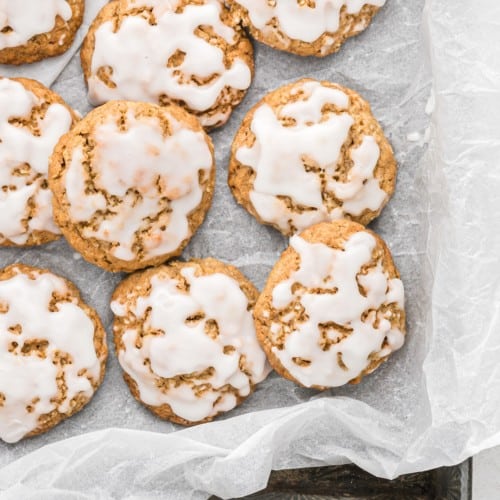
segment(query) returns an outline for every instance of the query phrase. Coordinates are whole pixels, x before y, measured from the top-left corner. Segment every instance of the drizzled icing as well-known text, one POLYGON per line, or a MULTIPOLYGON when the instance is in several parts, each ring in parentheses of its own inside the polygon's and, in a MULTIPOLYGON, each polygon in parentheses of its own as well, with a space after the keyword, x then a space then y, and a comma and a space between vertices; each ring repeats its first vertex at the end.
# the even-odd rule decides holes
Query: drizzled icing
POLYGON ((88 179, 82 147, 75 149, 65 177, 66 196, 72 221, 76 223, 87 222, 97 216, 93 224, 83 226, 80 231, 85 238, 93 238, 112 243, 111 255, 126 262, 138 258, 137 245, 141 245, 144 258, 150 258, 175 251, 185 239, 191 236, 188 215, 202 202, 203 190, 199 177, 200 170, 208 177, 214 161, 204 131, 192 131, 185 127, 165 110, 165 116, 169 121, 170 135, 165 135, 157 118, 141 116, 137 118, 131 109, 126 114, 126 131, 119 130, 116 117, 110 115, 109 121, 99 125, 93 130, 94 144, 90 169, 94 177, 92 181, 95 188, 91 193, 86 188, 88 179), (107 209, 105 218, 98 215, 107 209))
POLYGON ((272 306, 283 313, 282 323, 272 322, 271 327, 271 338, 286 334, 283 349, 273 346, 272 351, 293 377, 305 386, 335 387, 343 385, 356 378, 369 367, 373 355, 379 360, 402 346, 404 342, 404 333, 391 325, 392 312, 382 307, 391 304, 400 310, 404 309, 404 292, 401 280, 389 277, 380 260, 365 274, 360 274, 363 266, 370 263, 376 244, 375 238, 364 230, 352 235, 345 244, 344 250, 333 249, 323 243, 310 243, 298 236, 291 237, 291 246, 300 256, 300 266, 288 279, 275 286, 272 295, 272 306), (296 311, 302 310, 304 320, 300 321, 296 311))
POLYGON ((340 15, 342 8, 346 8, 347 14, 359 14, 364 5, 371 5, 379 7, 385 5, 385 0, 315 0, 313 8, 306 3, 295 0, 276 0, 272 3, 268 0, 233 0, 237 3, 246 8, 250 19, 255 28, 263 31, 271 29, 269 25, 273 18, 277 20, 280 31, 291 39, 312 43, 326 33, 336 33, 340 27, 340 15))
POLYGON ((301 82, 290 92, 294 96, 303 91, 303 97, 282 107, 280 111, 275 111, 267 104, 261 104, 254 113, 250 128, 256 139, 251 147, 243 146, 236 151, 236 158, 240 163, 253 169, 256 174, 250 194, 250 200, 258 215, 266 222, 276 225, 284 232, 299 231, 319 222, 342 218, 347 215, 358 216, 368 209, 375 211, 381 209, 388 197, 374 174, 380 155, 380 150, 375 138, 368 135, 363 136, 361 145, 350 149, 349 155, 353 164, 348 172, 346 181, 335 180, 342 146, 346 143, 355 119, 348 113, 349 97, 340 90, 324 86, 318 81, 301 82), (330 209, 325 203, 324 191, 332 195, 343 204, 330 209), (294 204, 303 208, 301 212, 290 209, 280 197, 289 197, 294 204), (324 105, 334 105, 341 113, 331 113, 323 117, 324 105), (315 170, 306 169, 306 163, 313 163, 315 170), (326 181, 323 187, 320 173, 325 175, 326 181))
POLYGON ((17 270, 16 275, 0 283, 0 438, 8 443, 16 442, 37 428, 40 416, 48 414, 55 410, 63 414, 72 412, 71 400, 77 396, 91 397, 94 392, 93 385, 100 379, 101 361, 97 357, 94 345, 95 328, 92 321, 76 302, 58 300, 56 310, 50 310, 54 295, 66 297, 69 292, 64 281, 53 274, 33 272, 31 278, 17 270), (57 379, 61 374, 64 378, 65 396, 61 402, 53 401, 59 394, 57 379), (71 357, 71 363, 58 364, 57 360, 62 354, 71 357), (43 349, 30 351, 30 343, 47 344, 43 349))
MULTIPOLYGON (((96 105, 115 99, 124 99, 158 103, 162 94, 173 100, 184 102, 189 109, 198 112, 206 111, 212 108, 227 88, 246 90, 251 84, 251 70, 242 58, 237 58, 226 68, 224 51, 195 34, 199 26, 208 26, 229 45, 235 43, 235 31, 221 21, 221 0, 207 0, 201 5, 186 5, 182 12, 175 13, 179 1, 144 0, 138 1, 128 0, 125 4, 130 8, 151 7, 157 23, 152 26, 144 16, 131 15, 124 18, 115 33, 113 20, 104 23, 95 31, 95 48, 92 56, 91 75, 88 81, 90 101, 96 105), (115 84, 111 87, 106 85, 98 76, 99 68, 111 68, 110 80, 115 84), (176 67, 167 62, 176 54, 182 54, 181 60, 176 67), (191 77, 195 78, 199 83, 192 82, 191 77)), ((212 116, 200 116, 203 126, 212 126, 227 120, 230 109, 212 116)))
POLYGON ((51 194, 46 185, 49 158, 60 137, 69 130, 72 124, 72 115, 65 106, 56 103, 49 105, 43 118, 36 120, 40 135, 33 134, 28 127, 11 122, 15 119, 29 119, 32 109, 45 103, 18 82, 4 78, 0 80, 0 188, 0 211, 2 215, 0 219, 0 243, 8 241, 18 244, 25 244, 33 230, 46 231, 56 234, 60 232, 52 219, 51 194), (30 209, 29 204, 36 208, 28 219, 30 209))
POLYGON ((191 422, 196 422, 233 408, 237 403, 237 397, 248 397, 253 385, 265 379, 269 371, 265 355, 256 339, 252 313, 248 308, 248 300, 235 279, 220 273, 196 277, 194 267, 186 267, 180 272, 189 285, 189 293, 182 292, 178 287, 180 281, 163 275, 157 275, 151 279, 151 289, 148 295, 137 299, 136 304, 126 303, 127 297, 116 300, 110 305, 116 316, 139 318, 143 332, 157 332, 142 337, 142 347, 136 347, 139 331, 135 329, 125 330, 122 337, 124 349, 119 352, 119 361, 125 371, 137 384, 141 399, 144 403, 155 407, 168 404, 176 415, 191 422), (185 379, 159 387, 159 379, 171 379, 185 374, 185 379), (210 336, 206 333, 209 326, 216 322, 218 334, 210 336), (211 369, 212 373, 204 377, 199 375, 211 369), (187 320, 201 315, 195 322, 187 320))
POLYGON ((0 32, 0 50, 9 47, 14 47, 23 45, 36 35, 49 32, 55 27, 56 19, 59 15, 64 21, 70 20, 72 16, 72 11, 69 3, 65 0, 0 0, 0 31, 8 27, 11 29, 5 32, 0 32))

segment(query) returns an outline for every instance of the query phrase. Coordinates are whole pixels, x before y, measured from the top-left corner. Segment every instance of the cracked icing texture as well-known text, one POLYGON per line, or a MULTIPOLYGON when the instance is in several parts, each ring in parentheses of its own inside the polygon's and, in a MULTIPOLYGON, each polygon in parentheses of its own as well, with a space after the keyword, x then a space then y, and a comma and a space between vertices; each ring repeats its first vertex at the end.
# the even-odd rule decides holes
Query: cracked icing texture
POLYGON ((251 83, 253 68, 253 51, 250 43, 219 0, 201 0, 197 2, 154 0, 119 0, 109 4, 103 9, 91 28, 82 51, 82 63, 89 90, 89 100, 96 105, 115 99, 125 99, 163 104, 171 102, 181 105, 198 116, 204 127, 220 126, 226 122, 235 106, 240 102, 251 83))
POLYGON ((46 57, 62 53, 71 45, 75 34, 82 21, 84 6, 84 0, 0 0, 0 63, 18 64, 37 61, 46 57))
POLYGON ((247 0, 228 0, 229 5, 242 20, 244 25, 249 27, 251 34, 257 39, 273 47, 302 55, 324 56, 337 51, 346 39, 357 34, 366 28, 377 11, 385 4, 385 0, 247 0))
POLYGON ((72 15, 72 11, 70 6, 66 0, 45 0, 42 2, 39 0, 0 0, 0 27, 3 31, 7 27, 11 29, 0 32, 0 49, 22 45, 35 35, 51 31, 55 25, 57 16, 61 17, 63 20, 68 21, 72 15))
POLYGON ((119 286, 114 295, 111 307, 116 316, 114 327, 117 353, 127 381, 136 398, 160 416, 182 424, 192 424, 210 420, 218 414, 232 409, 250 394, 255 384, 263 380, 269 372, 266 358, 256 339, 252 311, 258 292, 236 269, 212 259, 187 263, 177 263, 133 275, 119 286))
POLYGON ((134 249, 136 231, 148 220, 154 220, 162 211, 164 216, 157 219, 160 226, 168 223, 168 228, 156 227, 143 241, 146 257, 152 257, 169 253, 177 249, 181 242, 189 236, 188 214, 198 206, 202 197, 202 189, 198 179, 199 169, 208 172, 212 163, 212 157, 204 136, 201 132, 194 132, 184 129, 180 123, 170 119, 172 134, 165 138, 159 122, 154 119, 137 119, 130 110, 125 117, 127 130, 122 132, 114 119, 96 127, 93 161, 94 186, 97 194, 86 194, 85 170, 82 149, 76 150, 67 172, 65 185, 70 217, 76 222, 84 222, 92 218, 97 212, 107 210, 107 196, 116 198, 122 202, 112 206, 109 216, 94 227, 90 226, 83 229, 83 235, 88 238, 96 238, 116 244, 111 251, 112 255, 123 260, 133 260, 136 256, 134 249))
POLYGON ((21 265, 15 265, 0 271, 0 438, 6 442, 15 443, 24 437, 44 432, 81 409, 93 395, 104 375, 104 364, 107 353, 103 328, 95 312, 81 302, 78 291, 67 281, 49 272, 21 265))
POLYGON ((322 389, 359 381, 363 375, 371 372, 393 352, 404 344, 404 290, 387 248, 375 234, 352 222, 339 221, 314 226, 301 236, 293 236, 288 249, 276 266, 256 307, 255 315, 259 337, 273 365, 278 372, 304 386, 322 389))
MULTIPOLYGON (((304 315, 308 318, 304 323, 291 325, 291 332, 286 338, 282 349, 274 347, 273 352, 293 377, 306 386, 317 386, 334 387, 343 385, 356 378, 367 368, 374 353, 383 357, 402 346, 405 337, 401 331, 391 328, 390 318, 376 312, 384 305, 393 304, 403 308, 404 297, 402 284, 399 279, 389 279, 380 262, 365 275, 358 275, 364 265, 368 264, 376 244, 375 238, 366 232, 358 232, 347 241, 343 251, 332 249, 321 243, 311 244, 296 236, 291 237, 290 245, 300 256, 300 267, 289 279, 276 286, 273 291, 273 307, 282 311, 296 301, 303 307, 304 315), (311 293, 306 290, 316 289, 326 290, 326 293, 311 293), (366 320, 362 321, 363 314, 368 314, 366 320), (295 284, 296 292, 291 292, 295 284), (365 291, 365 296, 358 287, 365 291), (300 357, 302 363, 296 361, 300 357), (378 327, 373 326, 378 321, 378 327)), ((271 323, 272 335, 279 335, 283 327, 278 323, 271 323)), ((297 317, 292 312, 290 324, 297 317)))
POLYGON ((159 263, 180 252, 201 222, 210 203, 213 187, 214 168, 211 142, 194 117, 190 116, 178 107, 160 107, 143 103, 113 102, 89 114, 57 148, 51 168, 51 181, 55 195, 56 219, 71 242, 88 260, 109 270, 132 270, 159 263), (99 251, 94 251, 97 244, 99 251))
POLYGON ((52 218, 51 194, 47 182, 48 159, 61 136, 71 128, 74 118, 72 112, 63 102, 61 98, 38 83, 31 80, 13 80, 0 78, 0 211, 3 215, 0 219, 0 245, 27 245, 44 243, 56 239, 60 233, 52 218))
POLYGON ((380 7, 384 5, 385 0, 362 1, 358 0, 316 0, 312 3, 305 0, 299 0, 295 2, 291 0, 275 0, 271 2, 267 0, 237 0, 235 1, 247 9, 250 20, 257 29, 264 30, 274 17, 286 37, 310 43, 314 42, 326 32, 335 33, 340 27, 340 13, 343 7, 348 14, 358 14, 364 5, 371 5, 380 7))
POLYGON ((350 218, 366 224, 378 215, 394 190, 396 166, 392 151, 378 124, 371 114, 368 104, 352 91, 333 84, 311 80, 303 80, 268 94, 247 116, 234 141, 229 172, 229 183, 237 200, 253 213, 260 221, 274 226, 285 234, 292 234, 316 223, 343 218, 350 218))

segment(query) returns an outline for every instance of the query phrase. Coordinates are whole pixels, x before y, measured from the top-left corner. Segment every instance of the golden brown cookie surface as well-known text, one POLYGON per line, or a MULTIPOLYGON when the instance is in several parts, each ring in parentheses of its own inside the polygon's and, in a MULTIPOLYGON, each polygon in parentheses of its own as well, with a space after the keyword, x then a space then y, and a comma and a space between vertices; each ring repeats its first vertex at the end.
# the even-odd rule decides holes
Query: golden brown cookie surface
POLYGON ((199 118, 204 127, 209 128, 223 125, 228 119, 234 107, 240 103, 251 83, 254 68, 252 46, 242 29, 220 0, 179 0, 158 2, 154 0, 141 1, 139 6, 132 0, 114 0, 103 8, 91 26, 82 48, 81 57, 83 70, 89 89, 89 99, 95 106, 113 99, 123 99, 148 102, 163 105, 173 103, 180 105, 199 118))
POLYGON ((338 51, 344 42, 349 38, 358 34, 366 29, 377 12, 384 5, 385 0, 262 0, 227 0, 230 9, 249 31, 255 39, 274 48, 304 56, 323 57, 338 51))
POLYGON ((47 431, 64 419, 76 413, 91 399, 104 377, 107 349, 104 329, 96 312, 83 302, 77 289, 72 283, 48 271, 16 263, 0 271, 0 380, 0 439, 9 442, 15 442, 25 437, 36 435, 47 431))
POLYGON ((51 160, 49 170, 49 183, 54 195, 54 217, 70 244, 90 262, 110 271, 131 271, 160 263, 180 253, 202 222, 211 203, 215 179, 215 168, 212 142, 196 119, 177 106, 160 107, 153 104, 113 101, 91 112, 59 141, 51 160))
POLYGON ((333 83, 304 79, 280 88, 266 95, 246 116, 233 142, 228 181, 236 200, 262 223, 272 225, 285 234, 293 234, 319 222, 347 218, 366 224, 378 216, 395 189, 397 166, 392 149, 379 124, 372 115, 369 104, 354 91, 333 83))
POLYGON ((25 0, 21 2, 16 0, 7 0, 0 3, 0 64, 12 64, 16 65, 35 62, 65 52, 72 44, 77 31, 82 22, 85 4, 84 0, 25 0))
POLYGON ((256 340, 252 312, 258 293, 254 286, 235 268, 213 259, 205 259, 185 263, 177 262, 133 274, 118 286, 113 296, 111 307, 115 315, 114 332, 117 355, 124 372, 124 377, 135 398, 160 417, 184 425, 206 422, 240 404, 267 375, 269 371, 265 355, 256 340))
POLYGON ((384 242, 374 233, 353 221, 340 220, 329 223, 318 224, 291 238, 290 245, 271 272, 263 292, 257 302, 254 313, 258 338, 265 351, 272 366, 280 375, 306 387, 321 389, 359 382, 364 376, 372 372, 393 352, 403 346, 405 333, 404 290, 390 253, 384 242))
POLYGON ((59 238, 60 231, 53 221, 51 195, 47 180, 49 158, 60 137, 68 131, 78 119, 74 111, 64 102, 60 96, 34 80, 0 78, 0 205, 2 213, 0 220, 0 246, 25 246, 45 243, 59 238))

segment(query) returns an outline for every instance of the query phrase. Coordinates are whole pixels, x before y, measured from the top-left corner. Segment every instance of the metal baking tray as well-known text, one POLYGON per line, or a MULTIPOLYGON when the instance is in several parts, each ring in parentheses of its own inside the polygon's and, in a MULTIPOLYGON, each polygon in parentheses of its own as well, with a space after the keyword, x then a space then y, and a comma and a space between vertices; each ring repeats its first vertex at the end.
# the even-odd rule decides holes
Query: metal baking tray
MULTIPOLYGON (((429 471, 404 475, 394 480, 379 479, 353 465, 349 465, 274 471, 271 476, 268 486, 265 490, 244 498, 255 500, 340 500, 348 499, 353 500, 472 500, 472 458, 460 464, 452 467, 444 467, 429 471)), ((211 497, 211 500, 219 500, 218 497, 211 497)))

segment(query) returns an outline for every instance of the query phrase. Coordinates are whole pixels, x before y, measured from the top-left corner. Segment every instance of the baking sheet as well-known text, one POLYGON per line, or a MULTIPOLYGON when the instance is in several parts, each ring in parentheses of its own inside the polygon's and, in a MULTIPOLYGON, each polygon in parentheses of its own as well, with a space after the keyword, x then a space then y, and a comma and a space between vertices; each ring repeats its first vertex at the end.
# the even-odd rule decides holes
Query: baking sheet
MULTIPOLYGON (((500 347, 500 290, 497 275, 500 246, 500 204, 495 200, 500 189, 500 124, 497 111, 500 107, 500 5, 494 0, 426 0, 393 0, 389 0, 368 31, 347 43, 339 54, 320 60, 299 58, 256 44, 256 77, 253 87, 226 127, 213 133, 217 156, 217 185, 214 203, 206 221, 184 253, 183 258, 212 256, 238 266, 260 288, 287 241, 278 232, 259 224, 234 202, 226 182, 230 143, 246 111, 270 89, 306 76, 327 79, 352 87, 368 99, 394 147, 400 166, 396 194, 372 228, 387 240, 403 277, 407 295, 408 333, 406 346, 361 384, 318 394, 271 375, 242 406, 216 422, 184 430, 158 419, 134 401, 122 379, 116 357, 111 353, 104 385, 84 410, 45 435, 13 445, 0 444, 0 490, 5 498, 92 498, 205 498, 210 494, 233 498, 264 488, 271 469, 353 462, 372 473, 389 479, 403 473, 458 463, 482 449, 500 443, 500 365, 497 360, 500 347), (429 101, 432 82, 435 97, 429 101)), ((63 240, 37 249, 0 251, 1 265, 21 261, 50 268, 74 281, 83 291, 84 298, 97 309, 110 333, 109 297, 121 276, 109 274, 80 260, 63 240)), ((81 112, 89 111, 78 61, 74 58, 53 87, 81 112)))

